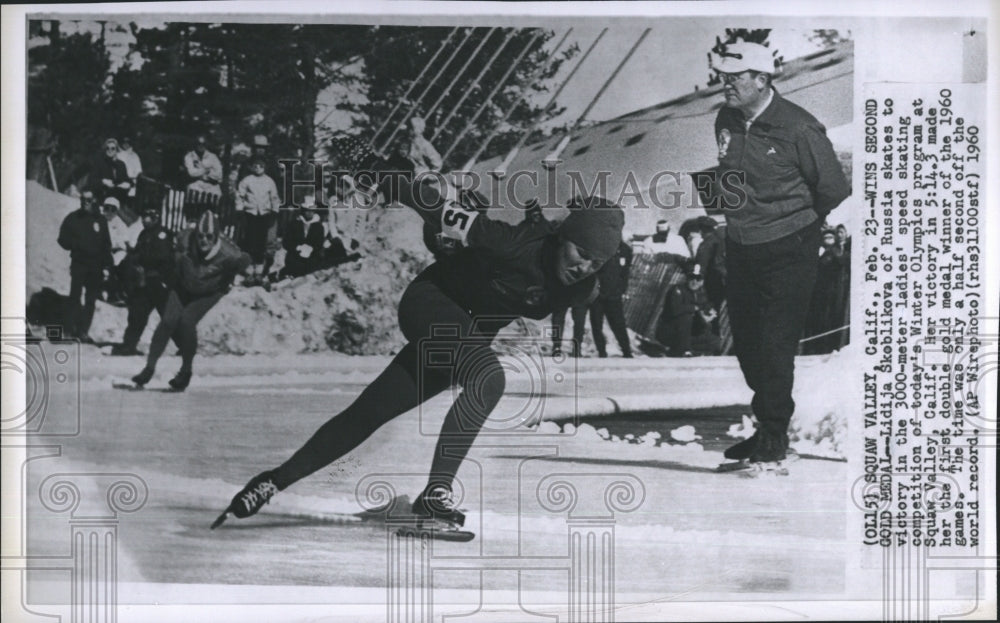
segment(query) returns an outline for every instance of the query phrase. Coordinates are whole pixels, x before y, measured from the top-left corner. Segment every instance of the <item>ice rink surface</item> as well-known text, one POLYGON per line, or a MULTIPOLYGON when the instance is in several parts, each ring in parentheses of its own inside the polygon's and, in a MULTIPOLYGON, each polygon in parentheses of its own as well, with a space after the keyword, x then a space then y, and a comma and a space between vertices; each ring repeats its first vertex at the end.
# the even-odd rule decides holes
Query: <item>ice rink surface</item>
MULTIPOLYGON (((714 472, 750 399, 734 361, 726 358, 565 360, 504 357, 509 390, 459 473, 469 528, 478 534, 471 543, 433 543, 434 555, 547 557, 567 555, 568 519, 614 513, 614 572, 617 592, 657 599, 830 595, 844 591, 847 463, 805 458, 792 464, 790 476, 753 478, 714 472), (558 494, 544 488, 556 477, 576 487, 577 506, 556 511, 558 494), (602 488, 617 480, 629 481, 634 497, 609 510, 602 488)), ((61 455, 30 461, 26 470, 27 545, 31 555, 64 555, 68 546, 67 517, 42 507, 37 493, 43 479, 57 472, 134 473, 148 486, 148 500, 138 512, 121 516, 118 529, 119 603, 226 603, 226 588, 239 585, 291 587, 352 587, 362 594, 385 595, 388 528, 380 522, 359 522, 357 515, 386 491, 413 497, 424 485, 438 427, 449 402, 447 392, 384 426, 354 452, 277 495, 257 516, 208 531, 209 524, 250 477, 285 460, 317 427, 350 402, 389 359, 332 355, 202 358, 196 361, 194 381, 185 393, 160 393, 180 361, 166 356, 150 388, 140 393, 111 389, 142 366, 140 358, 110 358, 89 346, 80 351, 80 378, 51 389, 46 418, 79 418, 79 434, 62 441, 61 455), (223 586, 217 590, 177 590, 179 585, 223 586)), ((455 590, 507 590, 489 574, 442 571, 434 581, 455 590)), ((521 573, 523 582, 565 602, 567 574, 540 569, 521 573)), ((32 572, 33 599, 64 599, 60 572, 32 572)), ((804 358, 797 363, 801 374, 821 372, 824 360, 804 358)), ((264 604, 280 593, 262 591, 257 596, 264 604)))

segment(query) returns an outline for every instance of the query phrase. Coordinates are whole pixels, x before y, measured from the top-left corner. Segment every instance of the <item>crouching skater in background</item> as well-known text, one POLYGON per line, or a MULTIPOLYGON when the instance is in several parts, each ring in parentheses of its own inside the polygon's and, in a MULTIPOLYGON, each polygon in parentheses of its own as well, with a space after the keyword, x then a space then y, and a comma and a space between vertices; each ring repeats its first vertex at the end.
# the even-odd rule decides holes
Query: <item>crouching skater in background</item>
POLYGON ((230 513, 241 519, 256 514, 275 494, 349 453, 386 423, 456 384, 463 389, 446 414, 437 442, 427 484, 411 506, 417 531, 440 538, 473 538, 472 533, 459 530, 465 519, 452 497, 452 482, 472 443, 505 391, 505 373, 490 343, 501 329, 521 316, 541 320, 557 309, 588 303, 597 296, 596 272, 618 249, 625 215, 619 206, 598 197, 573 200, 570 214, 557 230, 493 221, 483 212, 462 205, 451 188, 442 197, 434 185, 414 183, 410 166, 384 162, 373 165, 380 171, 409 171, 392 182, 383 178, 378 188, 385 198, 413 208, 429 223, 462 245, 453 255, 444 255, 418 275, 403 293, 398 309, 399 324, 407 343, 382 373, 347 408, 330 419, 286 462, 251 479, 211 527, 218 527, 230 513), (451 349, 453 365, 422 367, 419 348, 451 349), (446 337, 434 327, 450 329, 446 337))
POLYGON ((196 324, 229 290, 234 278, 247 269, 251 261, 250 256, 221 234, 218 216, 207 210, 199 219, 196 228, 181 233, 177 239, 177 251, 175 259, 175 283, 168 295, 164 312, 151 340, 146 366, 131 381, 141 387, 152 379, 158 359, 163 353, 171 336, 179 343, 182 359, 182 367, 168 385, 180 392, 188 387, 192 374, 192 364, 197 348, 196 324))

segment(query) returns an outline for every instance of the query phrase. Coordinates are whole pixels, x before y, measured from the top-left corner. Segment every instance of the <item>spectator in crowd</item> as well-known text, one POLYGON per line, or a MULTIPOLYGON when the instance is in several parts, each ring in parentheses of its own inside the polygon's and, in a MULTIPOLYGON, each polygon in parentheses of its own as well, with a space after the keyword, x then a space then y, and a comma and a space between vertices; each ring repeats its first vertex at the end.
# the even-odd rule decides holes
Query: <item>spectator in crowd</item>
POLYGON ((697 218, 692 218, 684 221, 678 231, 678 233, 684 241, 688 249, 689 257, 695 257, 697 250, 700 246, 702 239, 701 232, 697 218))
MULTIPOLYGON (((840 224, 835 227, 837 238, 837 245, 841 252, 842 276, 841 294, 842 300, 838 302, 837 307, 842 310, 841 322, 840 326, 849 327, 850 323, 850 306, 851 270, 851 239, 845 225, 840 224)), ((849 341, 849 330, 845 329, 839 332, 836 347, 841 348, 847 345, 849 341)))
POLYGON ((851 240, 846 227, 844 224, 838 224, 834 229, 836 237, 836 243, 841 255, 850 256, 851 248, 851 240))
POLYGON ((109 138, 104 143, 103 153, 98 156, 94 163, 90 183, 90 189, 97 201, 102 202, 107 197, 115 197, 121 204, 127 197, 132 185, 129 179, 125 163, 118 159, 119 147, 115 138, 109 138))
POLYGON ((189 179, 187 190, 214 195, 221 195, 222 166, 221 162, 215 154, 208 150, 206 137, 200 134, 196 140, 194 148, 184 156, 184 167, 189 179))
POLYGON ((141 387, 152 379, 158 360, 162 355, 171 336, 175 336, 180 345, 182 365, 176 376, 169 381, 169 386, 178 391, 184 391, 191 380, 193 360, 197 350, 197 323, 229 290, 234 278, 250 266, 251 258, 221 234, 218 216, 209 211, 202 214, 195 229, 186 230, 178 236, 175 260, 175 282, 168 295, 164 312, 152 338, 146 365, 132 380, 141 387))
POLYGON ((695 334, 703 334, 709 327, 715 316, 704 290, 700 266, 692 261, 684 265, 685 278, 668 290, 661 327, 661 341, 667 345, 670 357, 693 357, 692 338, 695 334))
POLYGON ((99 205, 91 191, 84 191, 81 196, 81 207, 67 215, 61 225, 57 243, 71 254, 70 274, 71 278, 70 295, 70 325, 65 333, 70 337, 75 337, 84 343, 94 343, 89 334, 97 299, 102 289, 104 279, 113 263, 111 252, 111 243, 106 219, 100 214, 99 205), (80 296, 84 295, 84 305, 80 305, 80 296))
POLYGON ((598 272, 599 293, 597 297, 588 307, 594 342, 600 358, 607 358, 606 341, 603 330, 605 316, 625 358, 632 358, 632 352, 626 325, 622 297, 627 292, 629 272, 631 266, 633 253, 631 247, 626 242, 621 242, 617 251, 602 267, 598 272))
POLYGON ((317 269, 327 268, 359 259, 361 255, 358 251, 360 244, 358 240, 350 239, 348 235, 335 226, 331 231, 329 223, 324 223, 324 237, 320 264, 317 269))
POLYGON ((104 216, 107 221, 112 248, 113 264, 118 265, 126 256, 130 249, 135 246, 141 227, 130 225, 123 219, 120 201, 114 197, 108 197, 103 200, 102 208, 104 216))
POLYGON ((658 220, 655 232, 647 239, 645 247, 646 251, 655 255, 662 255, 669 261, 677 263, 683 262, 690 257, 690 252, 686 243, 680 236, 672 233, 668 220, 658 220))
POLYGON ((184 156, 184 168, 188 178, 184 207, 184 214, 189 227, 193 227, 203 213, 207 210, 212 210, 216 208, 222 192, 221 185, 223 170, 221 162, 218 157, 207 148, 207 138, 203 135, 199 135, 193 149, 184 156))
MULTIPOLYGON (((253 162, 255 158, 261 160, 264 164, 264 173, 274 181, 278 191, 279 200, 283 198, 284 189, 282 168, 270 152, 270 142, 266 135, 258 134, 253 137, 250 149, 250 156, 239 165, 237 178, 238 182, 253 174, 253 162)), ((297 173, 302 179, 307 179, 309 174, 302 170, 302 165, 298 164, 297 173)))
POLYGON ((121 206, 118 198, 110 197, 105 198, 102 206, 104 215, 108 225, 113 265, 105 285, 107 294, 106 300, 109 304, 120 305, 124 302, 124 291, 121 271, 123 270, 122 263, 128 253, 135 245, 141 227, 128 225, 124 220, 121 213, 121 206))
POLYGON ((437 172, 441 171, 443 164, 443 160, 440 154, 429 140, 425 137, 426 127, 426 122, 421 116, 413 116, 410 120, 410 129, 404 130, 405 135, 402 145, 405 150, 406 157, 413 165, 415 176, 432 171, 437 172))
POLYGON ((128 191, 129 205, 134 201, 136 190, 137 179, 143 172, 140 156, 133 150, 130 137, 124 135, 119 143, 118 159, 122 161, 126 168, 127 176, 130 182, 130 187, 128 191))
POLYGON ((306 195, 300 208, 298 217, 290 222, 286 230, 282 241, 285 252, 285 265, 280 277, 296 277, 305 275, 317 269, 321 265, 322 259, 325 233, 322 220, 319 215, 316 204, 314 195, 306 195))
POLYGON ((266 274, 273 260, 272 238, 277 239, 277 218, 280 201, 274 180, 265 174, 265 161, 259 156, 251 158, 251 174, 239 181, 236 197, 236 210, 243 214, 244 224, 243 249, 248 252, 253 261, 251 282, 256 283, 266 274))
POLYGON ((824 229, 822 235, 816 281, 811 300, 805 334, 807 341, 804 346, 804 352, 808 354, 829 353, 836 349, 841 337, 835 333, 828 333, 841 327, 843 316, 842 305, 844 301, 843 291, 844 255, 837 243, 836 231, 832 229, 824 229))
POLYGON ((142 215, 142 229, 133 248, 124 261, 122 274, 127 296, 128 317, 122 343, 113 347, 111 354, 117 356, 141 355, 137 347, 152 310, 156 309, 161 318, 164 314, 168 291, 168 284, 172 282, 174 243, 174 233, 160 225, 160 208, 148 208, 142 215))
POLYGON ((722 78, 725 102, 715 117, 714 134, 722 176, 735 172, 742 176, 740 205, 726 211, 727 304, 736 354, 748 387, 753 391, 752 410, 759 423, 753 436, 725 450, 725 458, 771 464, 784 459, 789 445, 788 428, 795 406, 793 395, 795 357, 807 318, 809 301, 816 281, 821 224, 826 216, 852 192, 824 127, 812 114, 782 97, 772 85, 778 51, 761 44, 739 40, 729 45, 714 68, 722 78))
POLYGON ((719 226, 715 220, 707 216, 697 218, 698 227, 701 233, 701 241, 694 256, 695 261, 700 267, 700 272, 704 276, 706 293, 715 310, 719 311, 725 298, 726 267, 725 262, 725 225, 719 226))

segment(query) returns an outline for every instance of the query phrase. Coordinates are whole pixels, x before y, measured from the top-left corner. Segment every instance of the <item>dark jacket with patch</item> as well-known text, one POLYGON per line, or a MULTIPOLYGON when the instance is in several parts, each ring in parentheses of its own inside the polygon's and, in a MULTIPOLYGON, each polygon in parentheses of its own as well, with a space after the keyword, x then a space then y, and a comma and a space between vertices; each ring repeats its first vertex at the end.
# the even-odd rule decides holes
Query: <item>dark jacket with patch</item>
POLYGON ((747 130, 745 116, 737 109, 728 106, 720 109, 715 122, 715 135, 719 149, 720 175, 733 170, 746 176, 740 205, 726 210, 729 238, 740 244, 757 244, 772 241, 799 230, 828 213, 850 195, 851 189, 826 133, 825 127, 808 112, 783 98, 775 91, 771 102, 747 130))
POLYGON ((620 297, 625 294, 628 288, 628 279, 633 256, 632 248, 623 241, 616 252, 601 268, 597 274, 599 285, 599 298, 606 299, 620 297))
POLYGON ((60 246, 70 252, 72 265, 101 268, 113 266, 114 262, 111 253, 111 243, 107 221, 102 215, 96 214, 81 208, 67 215, 61 225, 57 241, 60 246))
POLYGON ((174 234, 160 225, 153 225, 144 228, 140 233, 132 253, 135 263, 143 268, 146 280, 154 280, 167 281, 172 273, 174 258, 174 234))

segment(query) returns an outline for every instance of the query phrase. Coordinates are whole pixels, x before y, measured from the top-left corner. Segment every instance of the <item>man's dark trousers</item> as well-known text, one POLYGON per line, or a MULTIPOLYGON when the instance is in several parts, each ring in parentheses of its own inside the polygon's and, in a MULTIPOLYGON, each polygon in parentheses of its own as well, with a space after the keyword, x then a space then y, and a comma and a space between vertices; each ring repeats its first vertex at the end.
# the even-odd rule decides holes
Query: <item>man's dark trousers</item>
POLYGON ((70 298, 72 309, 72 325, 70 329, 74 337, 83 338, 88 336, 95 310, 96 301, 100 296, 103 283, 103 269, 99 265, 80 262, 72 262, 70 271, 71 275, 70 298), (84 297, 84 303, 81 308, 80 301, 81 293, 84 297))
POLYGON ((144 286, 135 288, 128 298, 128 312, 127 325, 122 342, 122 347, 127 350, 135 349, 147 324, 151 312, 156 309, 162 319, 169 290, 163 283, 155 280, 146 283, 144 286))
MULTIPOLYGON (((579 356, 585 332, 585 324, 588 308, 585 304, 571 307, 571 316, 574 322, 573 333, 573 344, 570 352, 575 356, 579 356)), ((554 310, 552 315, 553 345, 553 350, 561 350, 565 324, 566 308, 554 310)))
POLYGON ((589 309, 591 326, 595 345, 600 356, 606 356, 606 339, 603 332, 604 319, 606 318, 613 334, 618 342, 624 356, 631 356, 631 347, 626 327, 623 304, 621 296, 613 296, 609 297, 599 297, 591 304, 589 309))
POLYGON ((763 430, 784 435, 794 410, 793 394, 794 360, 803 330, 817 273, 821 223, 819 219, 807 227, 774 241, 753 245, 742 245, 727 239, 727 297, 735 351, 747 384, 754 393, 752 408, 763 430))

